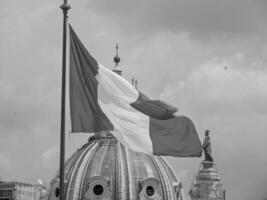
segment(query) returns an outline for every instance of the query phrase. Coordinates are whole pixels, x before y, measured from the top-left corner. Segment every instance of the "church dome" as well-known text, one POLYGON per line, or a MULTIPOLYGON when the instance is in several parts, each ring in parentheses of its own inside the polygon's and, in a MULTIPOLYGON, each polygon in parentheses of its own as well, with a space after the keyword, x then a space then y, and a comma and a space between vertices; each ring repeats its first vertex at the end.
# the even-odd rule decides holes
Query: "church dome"
MULTIPOLYGON (((65 163, 65 200, 138 200, 178 200, 183 199, 182 186, 172 170, 162 157, 158 156, 152 156, 145 154, 132 151, 126 148, 114 138, 111 134, 106 132, 106 133, 97 134, 89 139, 87 143, 77 150, 65 163)), ((47 200, 54 200, 58 199, 59 189, 59 180, 57 175, 51 182, 47 200)))

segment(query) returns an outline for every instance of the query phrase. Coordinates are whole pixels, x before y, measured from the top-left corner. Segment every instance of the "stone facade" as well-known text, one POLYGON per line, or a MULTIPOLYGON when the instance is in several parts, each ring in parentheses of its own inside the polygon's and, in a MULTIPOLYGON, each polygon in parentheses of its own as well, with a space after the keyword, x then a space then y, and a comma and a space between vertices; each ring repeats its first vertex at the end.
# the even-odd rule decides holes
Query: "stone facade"
POLYGON ((46 191, 45 187, 40 185, 35 185, 26 183, 16 182, 0 182, 0 199, 3 200, 41 200, 45 198, 44 196, 46 191))

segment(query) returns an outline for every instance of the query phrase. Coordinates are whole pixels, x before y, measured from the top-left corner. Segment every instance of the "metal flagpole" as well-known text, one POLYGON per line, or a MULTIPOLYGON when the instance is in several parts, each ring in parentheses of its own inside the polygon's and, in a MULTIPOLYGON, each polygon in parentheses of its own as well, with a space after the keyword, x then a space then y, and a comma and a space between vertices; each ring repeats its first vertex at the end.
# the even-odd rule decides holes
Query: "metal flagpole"
POLYGON ((60 191, 59 196, 59 200, 64 200, 64 172, 65 152, 65 107, 66 79, 66 48, 67 20, 67 14, 70 7, 67 2, 67 0, 64 0, 64 3, 59 7, 62 9, 63 13, 63 40, 62 59, 62 80, 61 99, 61 124, 60 143, 60 180, 59 187, 60 191))

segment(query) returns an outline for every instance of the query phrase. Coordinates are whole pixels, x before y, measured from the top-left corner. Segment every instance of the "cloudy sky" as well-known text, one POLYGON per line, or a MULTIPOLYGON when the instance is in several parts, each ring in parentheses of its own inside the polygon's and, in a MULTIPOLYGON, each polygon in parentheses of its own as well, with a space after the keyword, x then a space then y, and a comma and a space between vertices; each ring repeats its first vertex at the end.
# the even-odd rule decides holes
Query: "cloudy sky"
MULTIPOLYGON (((203 139, 205 129, 211 129, 213 155, 227 194, 227 199, 245 200, 258 199, 266 194, 267 176, 267 149, 266 145, 267 139, 267 25, 267 0, 225 0, 221 1, 207 0, 151 0, 139 1, 117 0, 82 0, 78 1, 70 1, 72 8, 69 13, 69 20, 79 36, 91 53, 103 64, 111 68, 115 65, 112 60, 115 53, 115 44, 119 41, 121 65, 125 77, 129 80, 133 77, 138 80, 138 88, 153 98, 163 100, 177 107, 180 114, 188 116, 194 121, 201 139, 203 139)), ((0 159, 0 179, 16 180, 36 183, 39 178, 48 183, 58 169, 61 70, 62 16, 59 6, 63 1, 57 0, 30 0, 26 1, 0 0, 0 7, 0 159)), ((198 169, 201 159, 197 158, 168 158, 182 182, 187 193, 194 175, 198 169)), ((71 135, 67 133, 66 144, 67 157, 81 145, 87 141, 88 135, 71 135)), ((71 129, 68 118, 67 132, 71 129)))

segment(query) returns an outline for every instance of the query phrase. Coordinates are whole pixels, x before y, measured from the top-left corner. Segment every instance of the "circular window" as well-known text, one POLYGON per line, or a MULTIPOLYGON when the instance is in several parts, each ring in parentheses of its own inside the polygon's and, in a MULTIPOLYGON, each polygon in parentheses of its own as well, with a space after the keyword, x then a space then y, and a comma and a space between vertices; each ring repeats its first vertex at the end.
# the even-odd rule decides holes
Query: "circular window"
POLYGON ((155 192, 153 187, 152 186, 148 186, 146 189, 146 192, 147 196, 151 197, 152 196, 153 196, 155 192))
POLYGON ((93 191, 95 195, 99 196, 103 194, 104 190, 103 186, 98 184, 99 185, 95 185, 93 188, 93 191))
POLYGON ((56 187, 54 193, 55 197, 59 197, 59 195, 60 191, 58 187, 56 187))

